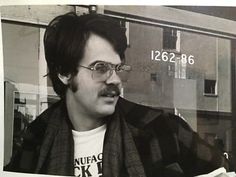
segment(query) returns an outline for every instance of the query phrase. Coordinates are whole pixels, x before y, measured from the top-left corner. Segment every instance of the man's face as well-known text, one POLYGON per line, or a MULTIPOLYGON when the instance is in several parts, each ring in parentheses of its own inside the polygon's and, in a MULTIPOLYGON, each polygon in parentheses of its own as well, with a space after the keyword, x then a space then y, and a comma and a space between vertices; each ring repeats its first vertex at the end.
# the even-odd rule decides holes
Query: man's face
MULTIPOLYGON (((78 66, 78 73, 70 81, 66 96, 67 98, 67 102, 75 108, 83 115, 95 117, 103 117, 111 114, 115 111, 115 106, 117 102, 121 87, 121 81, 114 71, 112 75, 108 79, 104 81, 98 81, 92 78, 92 71, 88 69, 78 66)), ((115 52, 112 46, 108 41, 97 35, 91 34, 86 44, 84 56, 79 65, 88 67, 100 61, 106 62, 114 64, 120 64, 121 62, 119 55, 115 52)))

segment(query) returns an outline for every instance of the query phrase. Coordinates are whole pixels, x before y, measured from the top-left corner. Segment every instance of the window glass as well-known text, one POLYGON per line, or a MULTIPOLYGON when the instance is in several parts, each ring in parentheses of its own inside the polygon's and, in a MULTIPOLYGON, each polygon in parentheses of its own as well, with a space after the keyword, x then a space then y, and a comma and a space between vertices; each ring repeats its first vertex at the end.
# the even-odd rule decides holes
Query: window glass
POLYGON ((131 22, 126 22, 128 27, 129 46, 126 53, 126 63, 132 66, 132 71, 127 81, 124 85, 124 97, 130 100, 145 105, 151 106, 155 108, 163 108, 178 115, 187 121, 195 131, 199 133, 202 138, 206 140, 211 144, 219 146, 223 151, 232 152, 231 142, 232 140, 231 134, 232 128, 232 105, 231 101, 232 97, 231 88, 231 40, 223 38, 167 28, 163 28, 150 25, 131 22))
MULTIPOLYGON (((122 20, 121 25, 126 31, 128 43, 128 47, 126 53, 126 63, 133 67, 128 79, 123 83, 122 96, 129 100, 156 108, 162 108, 179 116, 186 120, 193 129, 198 132, 200 136, 211 144, 219 147, 231 155, 233 141, 232 132, 233 126, 232 105, 231 101, 235 91, 231 90, 233 82, 231 64, 232 56, 231 45, 232 41, 230 39, 190 32, 177 29, 132 22, 122 20)), ((4 164, 8 163, 13 152, 21 142, 18 135, 27 128, 28 123, 34 120, 36 116, 44 110, 50 105, 59 99, 52 90, 52 86, 50 80, 44 77, 47 73, 47 69, 43 54, 43 50, 42 39, 43 35, 42 28, 23 24, 2 23, 3 41, 4 67, 5 123, 4 164)))
POLYGON ((3 54, 4 72, 4 105, 5 103, 4 112, 4 132, 5 136, 4 141, 4 165, 8 164, 11 157, 22 144, 22 136, 28 125, 43 111, 50 105, 58 100, 58 98, 52 90, 50 81, 43 77, 47 72, 46 64, 42 55, 43 52, 42 47, 42 37, 40 28, 22 24, 2 23, 3 54))

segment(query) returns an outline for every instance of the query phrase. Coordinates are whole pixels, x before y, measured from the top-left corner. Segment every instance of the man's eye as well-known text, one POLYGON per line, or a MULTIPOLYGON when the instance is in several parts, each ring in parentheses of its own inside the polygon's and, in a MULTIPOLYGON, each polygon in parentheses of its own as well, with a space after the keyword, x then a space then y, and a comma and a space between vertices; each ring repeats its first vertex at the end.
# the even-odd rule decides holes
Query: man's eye
POLYGON ((106 73, 108 70, 108 66, 104 64, 97 64, 95 68, 96 71, 100 73, 106 73))

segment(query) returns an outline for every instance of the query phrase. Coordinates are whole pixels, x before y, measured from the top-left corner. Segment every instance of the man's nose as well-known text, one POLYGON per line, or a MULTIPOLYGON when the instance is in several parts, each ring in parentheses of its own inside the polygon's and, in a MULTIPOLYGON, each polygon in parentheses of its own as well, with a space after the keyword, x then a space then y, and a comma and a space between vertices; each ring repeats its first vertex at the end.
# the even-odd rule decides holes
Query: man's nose
POLYGON ((112 70, 112 73, 110 77, 106 80, 106 84, 113 84, 117 85, 121 84, 121 79, 117 74, 115 70, 112 70))

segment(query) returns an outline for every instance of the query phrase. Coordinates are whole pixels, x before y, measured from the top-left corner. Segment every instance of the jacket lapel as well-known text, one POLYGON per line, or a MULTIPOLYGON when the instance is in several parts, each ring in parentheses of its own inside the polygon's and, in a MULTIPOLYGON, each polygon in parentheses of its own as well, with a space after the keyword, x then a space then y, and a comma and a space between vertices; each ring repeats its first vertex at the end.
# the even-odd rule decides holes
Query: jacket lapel
POLYGON ((116 111, 114 115, 110 118, 110 120, 108 124, 108 128, 106 133, 103 154, 103 176, 108 177, 122 177, 126 176, 133 177, 146 177, 140 158, 133 139, 132 135, 126 122, 125 121, 123 116, 121 112, 117 111, 116 111))

